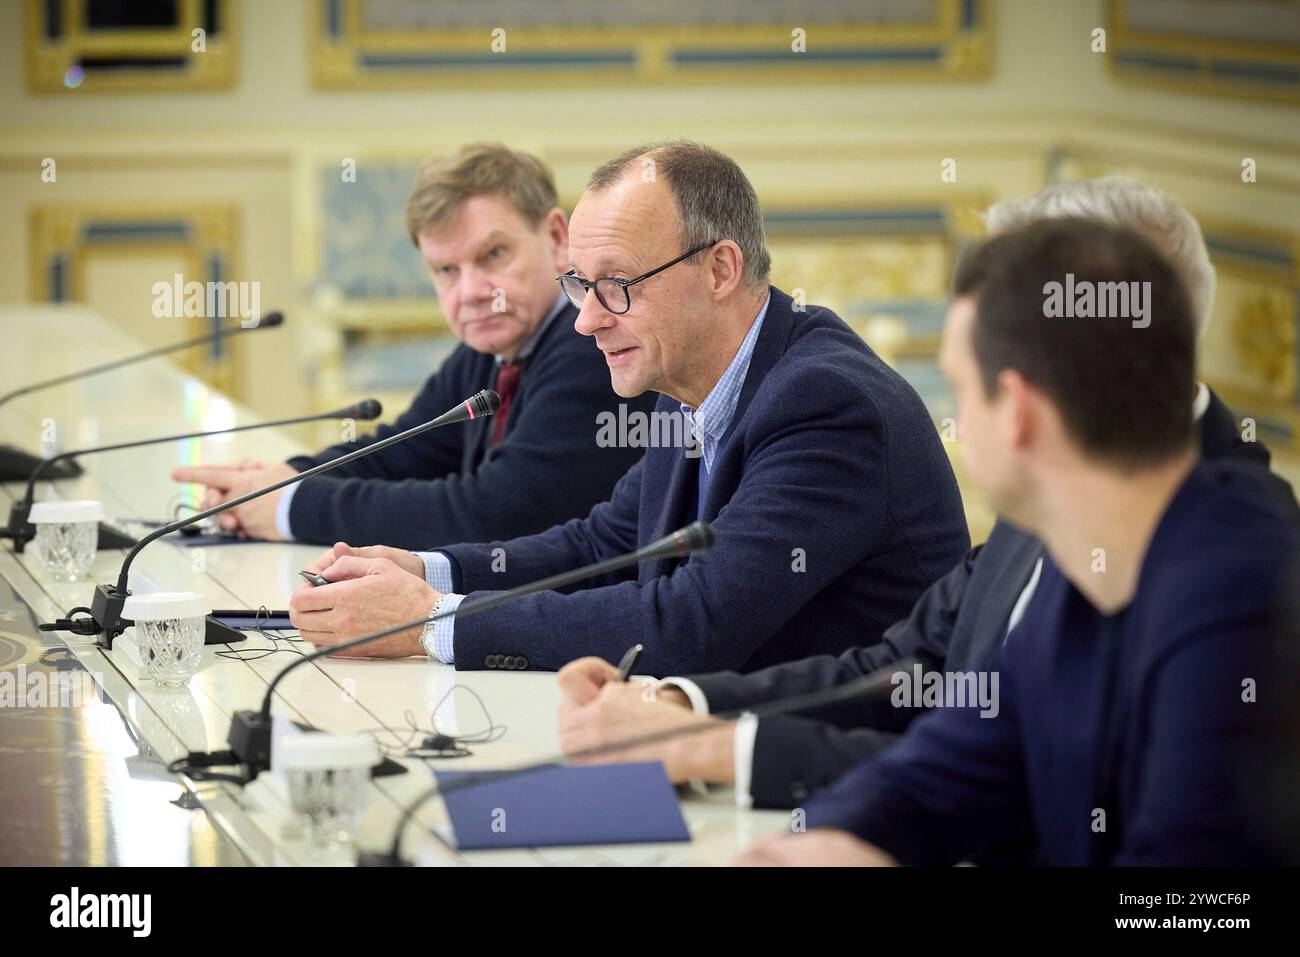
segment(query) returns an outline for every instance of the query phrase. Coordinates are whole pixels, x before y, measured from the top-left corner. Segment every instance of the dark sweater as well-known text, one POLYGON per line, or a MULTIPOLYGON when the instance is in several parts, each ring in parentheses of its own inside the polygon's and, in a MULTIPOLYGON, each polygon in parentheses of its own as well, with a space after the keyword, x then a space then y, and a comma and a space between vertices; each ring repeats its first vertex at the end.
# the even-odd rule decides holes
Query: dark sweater
MULTIPOLYGON (((617 480, 642 456, 643 448, 597 447, 598 415, 607 410, 616 414, 621 401, 631 410, 651 411, 658 397, 654 392, 624 401, 612 391, 607 364, 592 339, 574 330, 576 310, 567 304, 544 331, 526 363, 501 444, 488 450, 487 438, 492 418, 436 429, 299 485, 288 513, 295 539, 326 545, 343 539, 356 545, 381 544, 423 550, 450 543, 505 538, 534 533, 587 512, 609 496, 617 480)), ((426 383, 409 408, 396 421, 353 443, 334 446, 314 456, 289 460, 301 471, 439 416, 472 394, 495 385, 495 358, 460 345, 426 383)))

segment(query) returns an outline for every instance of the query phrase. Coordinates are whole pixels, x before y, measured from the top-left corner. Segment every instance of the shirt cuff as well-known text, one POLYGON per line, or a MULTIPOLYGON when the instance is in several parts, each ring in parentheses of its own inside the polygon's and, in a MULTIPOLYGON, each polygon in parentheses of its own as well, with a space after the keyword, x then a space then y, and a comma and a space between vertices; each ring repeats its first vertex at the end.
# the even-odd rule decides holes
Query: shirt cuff
POLYGON ((424 563, 426 583, 442 594, 448 594, 453 590, 452 569, 450 560, 443 552, 414 552, 424 563))
POLYGON ((286 542, 294 540, 290 522, 290 510, 293 497, 301 483, 296 483, 285 487, 282 491, 276 507, 275 522, 277 534, 286 542))
POLYGON ((751 790, 754 753, 759 719, 756 715, 746 712, 737 720, 734 738, 734 765, 735 781, 734 788, 737 807, 749 810, 754 805, 751 790))
POLYGON ((700 715, 709 715, 710 711, 706 696, 697 684, 689 679, 680 677, 669 677, 659 681, 657 687, 674 687, 682 691, 688 699, 695 714, 700 715))
POLYGON ((443 664, 454 665, 454 626, 455 612, 465 597, 464 595, 445 593, 439 608, 439 614, 444 616, 433 622, 434 632, 432 641, 434 657, 443 664))
MULTIPOLYGON (((737 721, 734 742, 734 763, 735 777, 734 790, 737 807, 744 809, 752 808, 753 801, 751 791, 753 756, 755 748, 758 718, 750 713, 746 713, 737 721)), ((695 714, 700 715, 710 714, 707 698, 701 688, 690 679, 679 677, 668 677, 660 681, 657 687, 671 686, 681 690, 687 697, 695 714)), ((707 793, 707 782, 692 780, 689 785, 699 793, 707 793)))

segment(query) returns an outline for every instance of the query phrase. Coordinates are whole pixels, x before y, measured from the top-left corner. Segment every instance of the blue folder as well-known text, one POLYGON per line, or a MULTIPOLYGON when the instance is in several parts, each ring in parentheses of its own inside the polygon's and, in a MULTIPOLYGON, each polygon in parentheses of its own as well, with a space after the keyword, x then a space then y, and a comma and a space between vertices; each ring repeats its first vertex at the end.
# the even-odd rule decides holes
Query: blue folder
POLYGON ((660 762, 582 766, 556 766, 519 774, 510 772, 436 771, 436 777, 453 826, 458 849, 463 850, 689 841, 690 835, 680 811, 676 793, 660 762), (451 784, 465 778, 476 778, 473 784, 451 784))

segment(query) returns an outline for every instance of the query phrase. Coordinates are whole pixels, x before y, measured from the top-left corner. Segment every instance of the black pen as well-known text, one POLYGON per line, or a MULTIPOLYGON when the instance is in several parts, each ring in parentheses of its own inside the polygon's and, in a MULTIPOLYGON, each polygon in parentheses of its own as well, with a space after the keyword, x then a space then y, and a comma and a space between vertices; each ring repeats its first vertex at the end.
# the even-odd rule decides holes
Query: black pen
POLYGON ((627 682, 632 672, 639 660, 644 650, 644 646, 638 643, 631 648, 623 657, 618 668, 618 682, 627 682))
POLYGON ((298 573, 311 584, 314 586, 320 586, 332 583, 320 575, 306 570, 303 570, 298 573))

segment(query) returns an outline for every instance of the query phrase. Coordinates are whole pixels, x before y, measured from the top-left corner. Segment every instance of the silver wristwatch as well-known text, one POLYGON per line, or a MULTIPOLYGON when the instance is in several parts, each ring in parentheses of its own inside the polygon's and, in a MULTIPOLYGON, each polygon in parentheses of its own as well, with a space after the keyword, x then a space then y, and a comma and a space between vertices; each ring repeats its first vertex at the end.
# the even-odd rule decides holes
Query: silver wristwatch
MULTIPOLYGON (((437 661, 441 661, 435 650, 434 636, 437 622, 433 620, 427 620, 423 626, 420 641, 422 647, 428 656, 437 661)), ((447 595, 441 595, 432 608, 429 618, 434 619, 439 613, 446 600, 447 595)))

